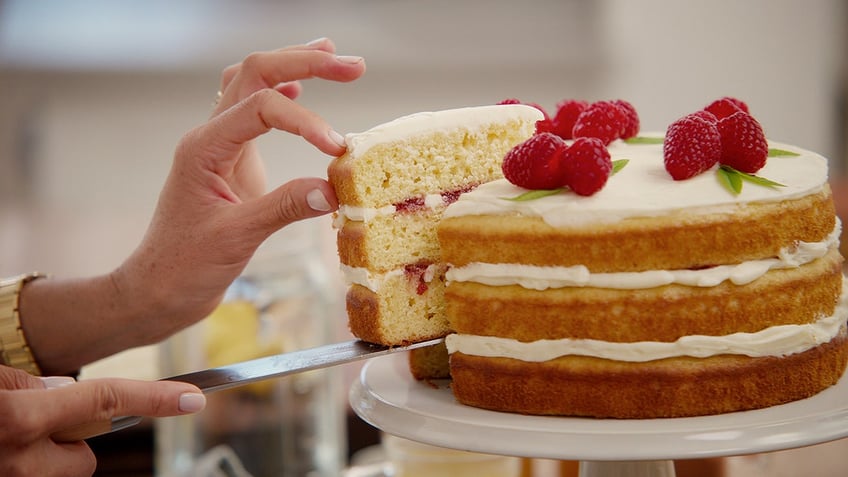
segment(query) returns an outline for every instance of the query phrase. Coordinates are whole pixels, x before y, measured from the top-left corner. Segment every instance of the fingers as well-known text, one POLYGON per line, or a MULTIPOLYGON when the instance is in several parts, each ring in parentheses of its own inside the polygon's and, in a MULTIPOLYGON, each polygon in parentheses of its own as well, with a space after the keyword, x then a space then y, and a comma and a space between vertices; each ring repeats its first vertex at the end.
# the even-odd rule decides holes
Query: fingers
MULTIPOLYGON (((324 51, 328 53, 335 53, 335 45, 329 38, 319 38, 302 45, 295 45, 289 46, 276 50, 277 51, 310 50, 317 50, 324 51)), ((221 91, 224 91, 241 68, 241 61, 224 69, 221 79, 221 91)))
POLYGON ((243 230, 252 228, 258 238, 263 239, 283 227, 297 221, 324 215, 338 208, 338 203, 334 191, 327 181, 317 178, 303 178, 293 180, 259 198, 244 204, 250 210, 240 215, 245 218, 249 218, 250 222, 240 226, 243 230))
POLYGON ((304 46, 285 48, 268 52, 257 52, 246 57, 241 63, 227 67, 222 75, 222 89, 223 95, 213 114, 217 114, 259 90, 314 77, 341 82, 347 82, 355 80, 365 72, 365 64, 363 58, 356 56, 338 56, 334 54, 334 47, 329 40, 323 39, 314 46, 304 46))
POLYGON ((214 118, 197 130, 196 144, 210 144, 207 150, 216 151, 220 160, 230 160, 242 145, 274 128, 302 136, 321 151, 334 156, 339 155, 344 151, 344 139, 331 128, 329 124, 316 114, 272 89, 264 89, 255 93, 245 100, 214 118))
POLYGON ((154 417, 173 416, 198 412, 205 406, 205 398, 197 387, 184 383, 163 381, 151 382, 117 379, 97 379, 52 389, 47 392, 33 392, 27 397, 33 409, 39 409, 37 425, 50 434, 56 431, 84 423, 109 420, 115 417, 128 415, 154 417))

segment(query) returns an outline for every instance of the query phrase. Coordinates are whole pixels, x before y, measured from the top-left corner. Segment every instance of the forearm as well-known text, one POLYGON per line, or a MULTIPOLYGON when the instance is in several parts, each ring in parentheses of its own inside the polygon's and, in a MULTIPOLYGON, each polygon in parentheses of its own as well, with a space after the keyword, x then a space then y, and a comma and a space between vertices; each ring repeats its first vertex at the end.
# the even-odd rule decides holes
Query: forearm
POLYGON ((141 325, 152 318, 145 314, 141 301, 131 295, 136 292, 123 285, 115 273, 88 278, 78 279, 64 279, 52 278, 33 280, 22 289, 20 297, 20 314, 22 327, 35 358, 45 375, 70 373, 86 364, 128 348, 145 344, 157 338, 141 325))

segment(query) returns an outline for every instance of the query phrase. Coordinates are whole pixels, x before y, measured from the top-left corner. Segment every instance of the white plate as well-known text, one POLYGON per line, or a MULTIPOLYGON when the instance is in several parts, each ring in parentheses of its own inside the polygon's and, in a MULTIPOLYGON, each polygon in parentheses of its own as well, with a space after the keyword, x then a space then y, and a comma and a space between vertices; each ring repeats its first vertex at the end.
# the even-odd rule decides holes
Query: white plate
POLYGON ((578 418, 530 416, 489 411, 458 404, 453 397, 448 381, 418 382, 410 376, 406 355, 398 355, 372 359, 362 370, 350 391, 350 402, 355 412, 368 423, 390 434, 438 446, 478 452, 540 458, 593 461, 610 461, 663 460, 738 455, 794 448, 825 442, 848 436, 848 381, 844 378, 836 385, 811 398, 765 409, 704 417, 642 420, 606 420, 578 418))

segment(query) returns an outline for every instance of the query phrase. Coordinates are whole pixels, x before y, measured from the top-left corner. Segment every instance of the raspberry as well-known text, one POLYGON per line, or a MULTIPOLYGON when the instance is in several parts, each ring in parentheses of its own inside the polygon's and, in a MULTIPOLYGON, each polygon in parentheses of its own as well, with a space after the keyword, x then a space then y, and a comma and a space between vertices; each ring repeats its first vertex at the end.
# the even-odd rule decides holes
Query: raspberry
POLYGON ((585 196, 593 195, 604 187, 612 171, 612 164, 610 155, 602 140, 595 138, 577 138, 570 147, 566 149, 563 155, 563 166, 565 183, 578 195, 585 196))
POLYGON ((696 115, 688 115, 672 123, 667 130, 663 145, 664 161, 665 167, 674 180, 684 180, 706 171, 715 165, 719 160, 722 149, 721 138, 716 125, 696 115))
POLYGON ((573 129, 572 135, 574 138, 585 137, 592 137, 600 139, 606 145, 620 137, 627 119, 624 112, 620 107, 610 101, 599 101, 592 104, 579 115, 573 129))
POLYGON ((744 112, 750 114, 750 111, 747 104, 743 101, 736 98, 727 96, 728 97, 721 98, 723 99, 731 102, 744 112))
POLYGON ((753 174, 764 166, 768 155, 768 144, 763 130, 759 122, 750 115, 741 110, 717 122, 717 128, 721 138, 721 155, 720 162, 740 171, 753 174))
MULTIPOLYGON (((553 119, 549 121, 550 127, 549 131, 559 136, 564 139, 573 139, 572 134, 575 122, 579 116, 590 104, 586 101, 571 99, 567 99, 557 103, 557 111, 553 119)), ((537 130, 540 128, 537 122, 537 130)))
POLYGON ((535 134, 539 134, 547 132, 548 133, 553 133, 554 129, 553 120, 549 119, 550 118, 546 118, 536 122, 535 127, 535 134))
POLYGON ((625 139, 635 137, 638 133, 640 129, 640 122, 638 114, 634 106, 630 103, 624 100, 618 100, 612 101, 623 111, 625 118, 624 126, 620 134, 621 139, 625 139))
POLYGON ((532 190, 547 189, 554 189, 563 186, 562 154, 567 146, 564 140, 551 133, 542 133, 533 136, 524 142, 517 145, 505 155, 502 165, 502 169, 506 179, 517 186, 532 190))
POLYGON ((704 108, 704 110, 711 112, 720 120, 738 111, 748 112, 748 108, 745 103, 737 99, 729 97, 723 97, 713 102, 704 108))
POLYGON ((714 114, 706 110, 700 110, 688 115, 691 116, 699 117, 713 124, 717 124, 718 120, 714 114))

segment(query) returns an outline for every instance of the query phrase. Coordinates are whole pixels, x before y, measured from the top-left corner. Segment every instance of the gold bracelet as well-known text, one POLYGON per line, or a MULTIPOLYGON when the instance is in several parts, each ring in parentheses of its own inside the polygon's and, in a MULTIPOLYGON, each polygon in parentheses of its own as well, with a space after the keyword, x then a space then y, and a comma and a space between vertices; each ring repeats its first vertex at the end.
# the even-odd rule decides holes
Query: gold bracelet
POLYGON ((26 283, 44 276, 38 273, 32 273, 12 278, 0 280, 0 357, 6 365, 23 370, 33 375, 40 376, 41 372, 28 344, 21 325, 19 310, 19 299, 21 290, 26 283))

